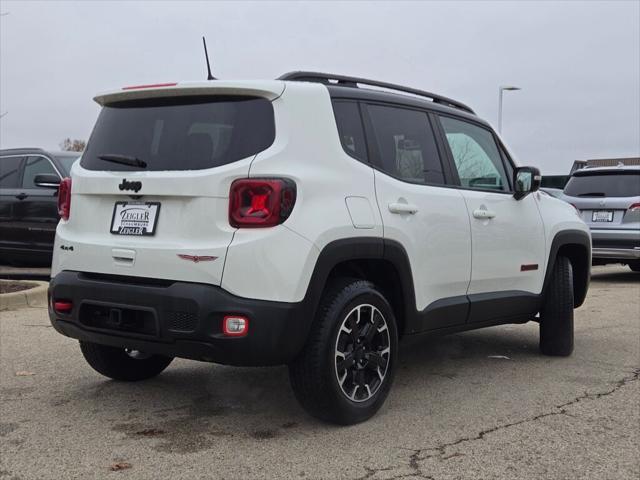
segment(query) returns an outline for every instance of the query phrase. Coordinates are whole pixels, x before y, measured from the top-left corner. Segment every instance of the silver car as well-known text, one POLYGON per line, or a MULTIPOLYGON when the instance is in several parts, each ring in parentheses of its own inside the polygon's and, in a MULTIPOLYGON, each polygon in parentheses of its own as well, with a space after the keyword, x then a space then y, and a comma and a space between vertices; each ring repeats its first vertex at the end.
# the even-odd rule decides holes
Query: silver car
POLYGON ((634 271, 640 271, 640 166, 621 166, 615 167, 586 168, 575 171, 565 187, 562 199, 572 204, 580 213, 582 219, 591 229, 593 248, 592 252, 594 264, 620 263, 627 264, 634 271))

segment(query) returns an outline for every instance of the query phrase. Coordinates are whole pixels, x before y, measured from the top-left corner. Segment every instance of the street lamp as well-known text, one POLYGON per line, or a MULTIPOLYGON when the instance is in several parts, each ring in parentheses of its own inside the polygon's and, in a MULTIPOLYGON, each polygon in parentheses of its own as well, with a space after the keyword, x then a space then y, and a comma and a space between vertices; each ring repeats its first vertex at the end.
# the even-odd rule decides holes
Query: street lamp
POLYGON ((498 132, 501 133, 502 125, 502 115, 503 95, 503 91, 514 91, 521 90, 521 87, 511 86, 499 86, 499 97, 498 120, 498 132))

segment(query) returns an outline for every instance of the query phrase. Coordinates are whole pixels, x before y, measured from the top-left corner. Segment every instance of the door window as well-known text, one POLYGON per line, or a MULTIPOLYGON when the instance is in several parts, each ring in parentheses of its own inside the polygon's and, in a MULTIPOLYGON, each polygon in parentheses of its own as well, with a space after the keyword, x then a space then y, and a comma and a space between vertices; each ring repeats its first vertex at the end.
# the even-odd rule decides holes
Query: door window
POLYGON ((20 168, 23 157, 2 157, 0 160, 0 188, 14 189, 19 187, 19 180, 20 168))
POLYGON ((367 152, 365 139, 362 122, 357 102, 343 101, 336 101, 333 105, 339 136, 345 152, 359 160, 367 162, 367 152))
POLYGON ((51 164, 51 162, 46 158, 38 156, 32 156, 27 158, 24 169, 22 187, 27 189, 36 188, 35 181, 36 175, 43 174, 50 174, 58 176, 58 174, 51 164))
POLYGON ((502 159, 492 133, 488 130, 471 123, 448 117, 440 116, 441 120, 460 180, 462 187, 477 189, 503 191, 509 191, 509 183, 502 159))
POLYGON ((444 175, 435 140, 428 116, 425 112, 397 107, 374 105, 367 106, 380 156, 379 163, 379 168, 391 175, 402 180, 414 183, 437 184, 444 184, 444 175))

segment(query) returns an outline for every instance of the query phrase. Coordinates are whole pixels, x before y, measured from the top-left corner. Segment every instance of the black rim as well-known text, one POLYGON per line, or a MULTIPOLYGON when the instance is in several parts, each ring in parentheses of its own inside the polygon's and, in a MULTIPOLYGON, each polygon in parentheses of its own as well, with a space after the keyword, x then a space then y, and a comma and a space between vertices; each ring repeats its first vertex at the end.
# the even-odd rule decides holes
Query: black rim
POLYGON ((388 326, 386 320, 380 311, 375 306, 368 304, 363 304, 354 308, 345 316, 337 336, 335 348, 335 372, 338 383, 344 395, 350 400, 356 402, 364 402, 374 396, 383 383, 387 373, 390 357, 390 339, 388 326))

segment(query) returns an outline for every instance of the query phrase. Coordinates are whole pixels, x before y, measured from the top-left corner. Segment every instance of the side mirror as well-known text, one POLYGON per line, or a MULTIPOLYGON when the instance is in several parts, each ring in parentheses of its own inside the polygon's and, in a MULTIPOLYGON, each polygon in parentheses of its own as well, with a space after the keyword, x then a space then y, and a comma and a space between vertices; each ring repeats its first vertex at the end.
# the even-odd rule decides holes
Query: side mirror
POLYGON ((519 200, 531 193, 536 191, 540 188, 541 180, 541 175, 539 169, 532 167, 520 167, 515 169, 514 174, 514 199, 519 200))
POLYGON ((53 174, 39 174, 34 177, 34 182, 37 187, 48 188, 58 188, 60 184, 60 179, 57 175, 53 174))

